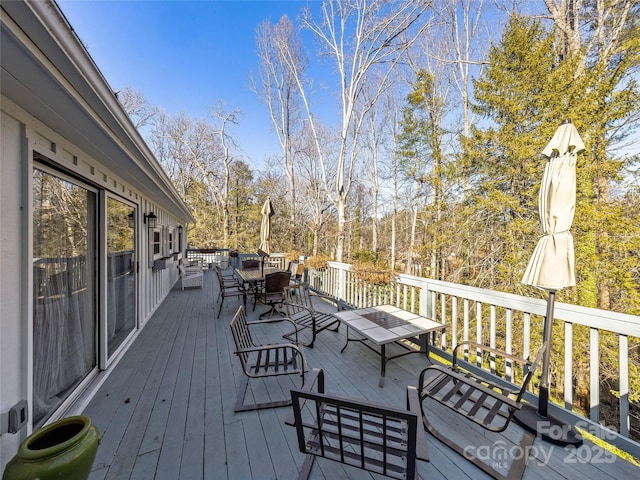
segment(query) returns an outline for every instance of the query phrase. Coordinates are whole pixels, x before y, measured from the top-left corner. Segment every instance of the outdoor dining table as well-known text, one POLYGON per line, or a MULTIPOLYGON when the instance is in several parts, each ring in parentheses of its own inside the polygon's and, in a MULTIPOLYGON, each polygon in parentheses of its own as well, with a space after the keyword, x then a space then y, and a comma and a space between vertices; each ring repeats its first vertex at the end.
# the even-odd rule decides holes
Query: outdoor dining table
POLYGON ((281 269, 272 267, 265 267, 264 269, 260 268, 248 269, 242 269, 236 268, 235 271, 242 281, 249 284, 254 288, 260 283, 264 281, 266 274, 282 271, 281 269))
POLYGON ((267 274, 281 271, 281 269, 270 267, 263 268, 259 267, 257 268, 244 269, 238 268, 234 269, 236 274, 242 281, 242 282, 248 284, 250 292, 255 295, 259 290, 260 286, 264 281, 267 274))
POLYGON ((349 343, 353 341, 361 342, 365 346, 380 355, 381 361, 379 386, 383 388, 386 370, 386 363, 390 360, 413 353, 424 353, 429 360, 429 345, 427 341, 427 334, 444 330, 445 325, 417 314, 412 313, 392 305, 381 305, 373 307, 341 311, 332 314, 347 326, 347 339, 341 353, 345 350, 349 343), (399 354, 387 356, 386 346, 391 343, 396 343, 406 350, 399 354), (400 341, 419 336, 420 349, 413 348, 400 341), (365 338, 349 338, 349 329, 352 329, 365 338), (367 340, 380 347, 379 351, 367 343, 367 340))

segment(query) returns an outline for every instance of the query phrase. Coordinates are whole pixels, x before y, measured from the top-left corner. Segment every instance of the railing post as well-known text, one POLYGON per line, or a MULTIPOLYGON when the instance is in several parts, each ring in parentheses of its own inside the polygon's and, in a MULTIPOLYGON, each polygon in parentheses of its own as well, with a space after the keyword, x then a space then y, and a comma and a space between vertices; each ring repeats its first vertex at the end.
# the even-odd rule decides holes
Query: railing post
POLYGON ((431 314, 433 310, 433 306, 431 304, 431 297, 428 282, 424 281, 422 287, 420 288, 419 301, 419 315, 428 318, 432 319, 431 314))
POLYGON ((338 297, 343 300, 346 300, 346 268, 342 264, 338 270, 338 297))

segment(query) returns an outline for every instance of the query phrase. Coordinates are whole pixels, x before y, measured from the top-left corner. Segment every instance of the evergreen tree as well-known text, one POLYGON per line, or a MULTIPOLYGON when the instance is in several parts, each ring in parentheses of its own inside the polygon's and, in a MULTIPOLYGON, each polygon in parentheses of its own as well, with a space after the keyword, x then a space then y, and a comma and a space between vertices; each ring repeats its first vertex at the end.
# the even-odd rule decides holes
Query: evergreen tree
POLYGON ((490 50, 488 65, 479 79, 473 82, 477 101, 474 110, 486 119, 472 130, 472 140, 467 153, 472 162, 472 225, 483 225, 484 245, 477 245, 471 261, 472 272, 481 286, 517 292, 521 290, 520 279, 540 233, 537 211, 537 195, 544 166, 540 153, 565 115, 559 93, 568 81, 560 82, 562 69, 558 68, 553 36, 546 32, 539 22, 528 18, 513 16, 507 26, 501 41, 490 50))
POLYGON ((442 125, 442 120, 445 108, 445 100, 438 92, 434 75, 422 69, 417 72, 411 91, 407 96, 400 127, 399 152, 400 168, 405 176, 416 182, 416 191, 419 192, 426 187, 429 193, 429 201, 424 211, 424 220, 427 225, 428 239, 425 246, 427 258, 430 258, 431 268, 430 275, 434 278, 443 278, 443 254, 444 240, 442 219, 444 174, 442 141, 444 133, 442 125))

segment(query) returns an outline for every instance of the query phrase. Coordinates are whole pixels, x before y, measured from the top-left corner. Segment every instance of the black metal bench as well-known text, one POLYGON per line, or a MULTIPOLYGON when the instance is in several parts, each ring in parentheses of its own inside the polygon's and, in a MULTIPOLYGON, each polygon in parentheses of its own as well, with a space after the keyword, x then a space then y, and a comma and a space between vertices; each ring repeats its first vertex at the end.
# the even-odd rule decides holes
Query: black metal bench
POLYGON ((320 369, 314 369, 304 389, 291 391, 293 411, 285 423, 296 427, 299 449, 307 455, 299 476, 300 480, 308 478, 316 456, 395 478, 418 478, 416 470, 416 459, 428 461, 428 451, 424 431, 419 422, 420 406, 418 395, 415 387, 407 387, 407 409, 371 402, 350 397, 328 394, 324 393, 324 372, 320 369), (311 390, 317 383, 317 393, 311 390))

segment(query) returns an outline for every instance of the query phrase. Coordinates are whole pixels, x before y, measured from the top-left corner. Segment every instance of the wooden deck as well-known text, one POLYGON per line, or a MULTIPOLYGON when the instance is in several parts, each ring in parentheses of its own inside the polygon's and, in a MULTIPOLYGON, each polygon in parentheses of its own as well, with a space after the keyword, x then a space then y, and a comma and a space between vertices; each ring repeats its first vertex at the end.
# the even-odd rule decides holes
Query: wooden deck
MULTIPOLYGON (((240 302, 234 298, 226 299, 220 318, 216 319, 217 282, 213 272, 206 272, 203 289, 173 290, 157 311, 83 412, 92 418, 103 437, 90 479, 231 479, 235 480, 268 479, 296 479, 304 458, 298 450, 294 429, 284 424, 289 408, 233 413, 237 388, 243 378, 240 365, 234 355, 229 323, 240 302)), ((384 389, 378 387, 379 357, 355 341, 341 354, 346 329, 341 328, 339 332, 321 331, 313 349, 303 347, 308 366, 324 368, 326 378, 326 390, 404 407, 406 385, 416 385, 418 373, 426 362, 422 355, 410 355, 388 363, 384 389)), ((640 478, 640 469, 588 442, 577 450, 567 449, 536 439, 524 477, 528 480, 541 479, 619 480, 640 478)), ((434 406, 431 420, 451 435, 485 447, 482 451, 500 467, 504 450, 513 453, 523 431, 515 424, 500 436, 472 428, 470 423, 440 407, 434 406)), ((483 479, 489 476, 427 434, 430 462, 419 462, 418 471, 422 479, 483 479)), ((319 459, 312 470, 311 479, 382 478, 354 468, 319 459)), ((247 393, 259 400, 266 395, 283 399, 294 384, 290 379, 270 379, 256 382, 247 393)), ((255 326, 256 337, 265 343, 283 341, 284 323, 255 326)), ((251 297, 247 303, 250 321, 266 308, 258 304, 255 313, 251 311, 253 305, 251 297)))

